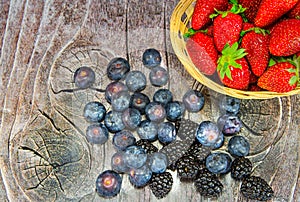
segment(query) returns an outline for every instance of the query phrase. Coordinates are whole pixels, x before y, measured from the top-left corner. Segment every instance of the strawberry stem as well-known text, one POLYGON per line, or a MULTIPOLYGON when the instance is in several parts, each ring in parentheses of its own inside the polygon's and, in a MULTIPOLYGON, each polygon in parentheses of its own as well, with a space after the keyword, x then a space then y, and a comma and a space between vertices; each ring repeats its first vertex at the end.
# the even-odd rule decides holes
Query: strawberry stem
POLYGON ((183 36, 185 39, 190 37, 196 34, 197 33, 201 32, 202 33, 207 33, 208 31, 208 29, 202 30, 194 30, 193 28, 189 28, 188 30, 183 36))

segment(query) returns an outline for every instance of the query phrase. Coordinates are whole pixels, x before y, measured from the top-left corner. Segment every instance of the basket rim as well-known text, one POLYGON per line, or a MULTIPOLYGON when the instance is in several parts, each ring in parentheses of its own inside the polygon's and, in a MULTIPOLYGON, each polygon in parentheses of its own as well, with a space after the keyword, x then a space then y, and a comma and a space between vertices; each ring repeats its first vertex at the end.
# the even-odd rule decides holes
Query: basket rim
POLYGON ((191 61, 191 60, 188 54, 184 55, 179 50, 181 44, 185 47, 185 43, 181 35, 180 39, 180 30, 183 29, 186 31, 188 29, 186 25, 189 23, 191 15, 193 10, 190 8, 192 5, 196 0, 180 0, 173 11, 170 20, 170 37, 173 50, 179 60, 184 67, 187 72, 195 79, 203 85, 219 93, 242 99, 273 99, 271 98, 290 96, 300 94, 300 86, 293 90, 285 93, 281 93, 269 91, 257 91, 241 90, 235 89, 220 85, 209 78, 200 72, 191 61), (182 21, 182 16, 186 15, 185 22, 182 21), (189 13, 186 12, 187 8, 190 9, 189 13))

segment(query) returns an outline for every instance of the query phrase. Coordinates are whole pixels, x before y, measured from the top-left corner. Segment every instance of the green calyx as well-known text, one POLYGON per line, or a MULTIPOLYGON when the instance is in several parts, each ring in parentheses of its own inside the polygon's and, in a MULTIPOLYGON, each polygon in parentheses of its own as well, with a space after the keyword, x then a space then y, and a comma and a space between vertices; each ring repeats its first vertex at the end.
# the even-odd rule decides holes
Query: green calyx
POLYGON ((206 30, 194 30, 193 28, 189 28, 188 30, 183 36, 185 39, 190 37, 194 35, 199 32, 203 33, 207 33, 208 32, 207 28, 206 30))
POLYGON ((295 75, 290 78, 289 83, 291 85, 293 85, 297 83, 298 87, 300 84, 299 72, 300 70, 300 56, 297 57, 295 54, 292 59, 287 59, 288 63, 289 62, 297 68, 291 68, 286 70, 291 73, 295 73, 295 75))
POLYGON ((246 9, 247 8, 243 8, 242 5, 238 4, 237 1, 232 0, 231 2, 232 4, 232 8, 228 11, 219 11, 216 9, 215 8, 216 13, 210 15, 210 16, 208 17, 213 18, 219 15, 222 15, 222 18, 225 18, 229 13, 238 14, 242 14, 246 9))
POLYGON ((263 29, 258 27, 254 27, 247 30, 243 31, 241 31, 240 36, 242 37, 247 33, 251 31, 253 31, 258 34, 261 34, 265 36, 266 34, 270 34, 270 31, 268 30, 263 29))
POLYGON ((227 43, 222 51, 222 55, 218 60, 218 64, 217 69, 219 72, 222 79, 226 76, 231 80, 232 80, 231 72, 230 70, 230 66, 241 69, 242 68, 241 64, 239 64, 235 61, 242 58, 248 54, 246 52, 245 54, 245 49, 238 49, 239 44, 236 42, 231 46, 228 44, 227 43))

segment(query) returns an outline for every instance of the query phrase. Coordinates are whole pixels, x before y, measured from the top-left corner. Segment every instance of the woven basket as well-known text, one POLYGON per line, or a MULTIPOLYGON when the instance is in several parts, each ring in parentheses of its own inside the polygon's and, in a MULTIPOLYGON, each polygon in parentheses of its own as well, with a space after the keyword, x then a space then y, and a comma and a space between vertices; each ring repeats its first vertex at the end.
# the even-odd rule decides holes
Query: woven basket
POLYGON ((217 92, 241 99, 268 99, 278 97, 300 94, 300 87, 298 87, 294 90, 286 93, 279 93, 267 91, 248 91, 238 90, 230 88, 220 85, 204 75, 195 67, 190 58, 187 52, 186 47, 186 42, 183 36, 187 31, 190 26, 190 21, 194 8, 195 0, 181 0, 176 7, 171 17, 170 24, 170 37, 173 48, 176 55, 190 75, 193 77, 199 82, 213 90, 217 92))

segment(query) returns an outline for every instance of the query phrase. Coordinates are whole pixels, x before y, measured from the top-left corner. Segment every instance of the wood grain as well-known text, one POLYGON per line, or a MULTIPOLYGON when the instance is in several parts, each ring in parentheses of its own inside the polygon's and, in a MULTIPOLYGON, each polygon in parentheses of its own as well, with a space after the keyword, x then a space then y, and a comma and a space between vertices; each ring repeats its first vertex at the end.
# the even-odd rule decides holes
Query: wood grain
MULTIPOLYGON (((174 99, 179 100, 188 88, 200 89, 206 97, 205 107, 199 114, 186 114, 186 118, 199 122, 206 120, 216 121, 221 114, 218 108, 218 101, 223 96, 210 90, 198 83, 188 75, 174 54, 169 36, 170 16, 178 1, 165 1, 151 0, 143 1, 133 0, 129 1, 123 0, 87 1, 83 0, 75 1, 60 0, 46 1, 10 1, 2 0, 0 6, 0 52, 1 56, 0 81, 0 135, 0 158, 1 172, 0 201, 157 201, 149 188, 136 189, 131 186, 126 175, 123 175, 123 186, 119 195, 111 199, 100 198, 95 191, 95 180, 99 173, 110 168, 110 159, 115 151, 111 143, 111 137, 106 145, 92 145, 85 139, 85 131, 88 124, 81 115, 85 103, 95 100, 101 101, 110 109, 101 91, 110 82, 106 75, 106 66, 113 57, 124 57, 129 61, 132 69, 143 71, 147 76, 150 70, 143 67, 141 60, 143 51, 148 48, 156 48, 161 52, 163 60, 162 66, 168 70, 172 78, 164 88, 169 88, 174 94, 174 99), (83 65, 95 69, 96 81, 91 89, 77 90, 72 78, 75 70, 83 65)), ((250 160, 255 164, 253 174, 263 177, 272 187, 275 193, 273 202, 284 201, 296 202, 300 200, 300 179, 299 175, 300 161, 299 155, 300 151, 300 94, 291 97, 277 98, 269 100, 242 100, 241 116, 244 126, 240 134, 248 138, 251 144, 250 160)), ((202 198, 191 183, 181 182, 173 171, 174 184, 169 196, 159 201, 247 201, 239 192, 239 183, 232 180, 229 175, 220 177, 225 189, 218 200, 202 198)), ((158 88, 148 85, 145 92, 151 97, 158 88)), ((227 141, 221 149, 226 150, 227 141)))

